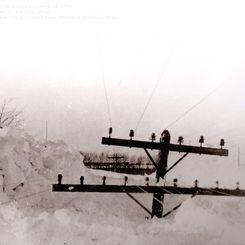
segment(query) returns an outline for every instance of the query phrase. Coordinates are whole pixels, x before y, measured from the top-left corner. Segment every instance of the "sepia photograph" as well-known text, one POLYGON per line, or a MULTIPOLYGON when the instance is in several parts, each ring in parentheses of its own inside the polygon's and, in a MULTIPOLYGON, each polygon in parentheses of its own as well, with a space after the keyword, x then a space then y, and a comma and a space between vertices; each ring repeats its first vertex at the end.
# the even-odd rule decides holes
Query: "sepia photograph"
POLYGON ((0 245, 245 245, 245 70, 245 2, 227 0, 152 0, 131 1, 109 0, 0 0, 0 245))

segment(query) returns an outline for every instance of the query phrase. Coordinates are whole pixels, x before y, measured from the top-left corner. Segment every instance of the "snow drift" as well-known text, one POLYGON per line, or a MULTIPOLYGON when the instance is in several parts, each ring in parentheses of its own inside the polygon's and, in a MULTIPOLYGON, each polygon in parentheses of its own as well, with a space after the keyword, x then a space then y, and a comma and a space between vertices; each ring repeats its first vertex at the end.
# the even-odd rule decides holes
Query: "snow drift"
MULTIPOLYGON (((51 193, 51 184, 57 182, 57 174, 62 173, 64 183, 78 183, 81 175, 85 176, 85 182, 92 183, 101 183, 101 177, 105 172, 88 171, 82 164, 83 158, 79 152, 71 149, 63 141, 45 143, 20 130, 0 129, 0 165, 1 187, 5 189, 0 192, 0 244, 30 245, 37 244, 71 244, 152 244, 204 244, 215 245, 219 244, 240 245, 245 244, 242 233, 245 229, 245 199, 233 197, 185 197, 167 196, 164 208, 166 212, 179 202, 184 201, 181 207, 167 219, 146 219, 144 211, 124 194, 66 193, 51 193)), ((151 209, 152 195, 137 194, 137 198, 151 209)), ((109 174, 108 183, 123 182, 123 175, 117 174, 109 174)), ((143 178, 130 176, 131 183, 143 183, 143 178)))

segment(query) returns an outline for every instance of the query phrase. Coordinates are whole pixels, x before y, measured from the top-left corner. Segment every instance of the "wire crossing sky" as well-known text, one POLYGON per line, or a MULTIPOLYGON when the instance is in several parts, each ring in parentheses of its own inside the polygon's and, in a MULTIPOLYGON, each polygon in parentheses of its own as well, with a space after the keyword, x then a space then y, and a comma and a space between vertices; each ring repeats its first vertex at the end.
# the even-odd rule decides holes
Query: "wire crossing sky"
POLYGON ((112 125, 111 113, 109 100, 107 87, 106 84, 105 76, 104 74, 103 61, 101 53, 101 51, 99 43, 99 39, 97 37, 97 42, 98 52, 100 64, 102 76, 103 83, 105 95, 107 107, 108 116, 110 125, 111 127, 112 125))
MULTIPOLYGON (((45 139, 46 120, 49 124, 49 140, 64 140, 70 145, 82 150, 97 151, 106 149, 100 143, 102 136, 108 135, 108 127, 113 126, 113 137, 128 137, 129 129, 136 129, 135 138, 147 140, 153 131, 158 137, 167 124, 171 131, 171 140, 176 141, 179 135, 183 135, 188 143, 196 143, 198 137, 204 133, 209 140, 208 144, 216 144, 221 137, 235 145, 242 145, 245 133, 244 94, 245 86, 244 81, 245 75, 241 67, 245 66, 245 35, 243 31, 245 20, 243 3, 238 1, 157 1, 153 3, 148 1, 126 1, 122 3, 107 0, 102 2, 95 0, 87 3, 76 0, 65 1, 55 6, 50 3, 45 13, 41 11, 41 0, 36 1, 35 10, 28 0, 22 1, 21 6, 26 11, 20 11, 20 3, 16 0, 1 2, 0 25, 1 30, 0 51, 0 99, 14 99, 16 105, 23 109, 24 126, 28 132, 45 139), (211 90, 224 81, 228 81, 225 86, 211 90), (218 139, 210 137, 214 134, 218 139), (177 40, 176 50, 173 49, 177 40)), ((241 160, 243 153, 241 149, 241 160)))
POLYGON ((169 124, 165 127, 168 128, 169 128, 173 126, 174 125, 184 117, 197 107, 206 100, 218 90, 226 81, 223 82, 217 86, 206 95, 203 97, 196 103, 188 109, 182 114, 169 124))
POLYGON ((170 60, 176 47, 177 46, 174 46, 167 58, 165 63, 164 66, 164 67, 153 89, 151 94, 150 95, 149 99, 148 99, 146 104, 140 117, 139 120, 136 125, 135 130, 136 131, 142 120, 149 105, 154 95, 159 84, 159 83, 163 77, 165 73, 170 60))

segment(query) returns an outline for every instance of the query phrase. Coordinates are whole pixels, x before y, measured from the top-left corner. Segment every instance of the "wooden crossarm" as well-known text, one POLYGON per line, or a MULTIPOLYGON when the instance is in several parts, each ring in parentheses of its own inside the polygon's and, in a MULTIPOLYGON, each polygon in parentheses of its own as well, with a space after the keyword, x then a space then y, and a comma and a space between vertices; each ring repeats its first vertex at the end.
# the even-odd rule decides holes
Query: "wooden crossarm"
POLYGON ((226 149, 214 148, 204 147, 194 146, 184 145, 170 144, 168 145, 164 143, 152 142, 148 141, 130 140, 114 138, 104 137, 102 139, 102 144, 109 145, 113 145, 127 147, 139 148, 156 150, 160 150, 167 147, 170 151, 181 152, 185 152, 199 154, 215 155, 224 156, 228 156, 228 150, 226 149))
POLYGON ((162 186, 151 186, 121 185, 90 185, 68 184, 53 184, 53 192, 90 192, 113 193, 126 193, 124 192, 133 193, 155 193, 174 194, 195 195, 193 194, 203 195, 226 196, 245 196, 245 190, 235 189, 229 189, 211 188, 189 187, 184 187, 162 186))

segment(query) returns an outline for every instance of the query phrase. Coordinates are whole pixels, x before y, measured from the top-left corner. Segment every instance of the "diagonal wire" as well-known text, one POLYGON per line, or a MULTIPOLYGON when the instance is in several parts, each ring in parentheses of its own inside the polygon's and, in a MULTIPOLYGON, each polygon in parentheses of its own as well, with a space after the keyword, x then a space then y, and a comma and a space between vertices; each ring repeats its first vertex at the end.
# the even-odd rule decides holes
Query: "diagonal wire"
MULTIPOLYGON (((159 204, 163 206, 163 203, 155 197, 153 195, 153 200, 156 200, 159 204)), ((139 186, 137 186, 141 191, 147 194, 151 194, 139 186)))
POLYGON ((124 189, 124 192, 133 200, 141 207, 149 214, 152 216, 152 212, 151 212, 142 204, 132 195, 124 189))
POLYGON ((226 82, 226 80, 222 82, 207 94, 203 97, 196 103, 192 106, 179 116, 173 121, 164 128, 168 128, 172 126, 182 119, 183 118, 194 109, 197 107, 213 94, 226 82))
MULTIPOLYGON (((184 201, 180 203, 169 211, 162 216, 164 218, 171 214, 172 213, 180 207, 185 201, 184 201)), ((199 194, 197 193, 193 194, 190 198, 192 198, 196 196, 197 195, 199 194)))
POLYGON ((109 100, 108 91, 105 78, 103 63, 101 51, 98 37, 97 40, 97 45, 99 60, 100 64, 101 72, 103 83, 105 96, 107 105, 107 109, 108 115, 110 126, 112 126, 111 112, 110 107, 109 100))
MULTIPOLYGON (((10 183, 6 183, 0 184, 0 187, 4 187, 3 186, 5 187, 13 185, 18 185, 22 183, 24 184, 28 183, 39 182, 39 183, 49 180, 53 180, 54 178, 54 176, 50 177, 46 177, 44 175, 42 179, 40 178, 39 180, 38 178, 28 179, 21 181, 10 183)), ((71 176, 73 174, 71 173, 65 175, 67 178, 67 176, 71 176)))
POLYGON ((24 184, 28 183, 37 182, 42 182, 48 180, 53 180, 53 177, 49 177, 51 178, 36 179, 29 179, 17 182, 10 183, 4 184, 0 184, 0 187, 4 186, 5 187, 13 185, 18 185, 22 183, 24 184))
POLYGON ((146 111, 152 99, 161 80, 165 73, 166 69, 167 66, 174 51, 176 47, 176 45, 174 45, 168 56, 164 65, 164 67, 159 77, 156 82, 151 94, 150 95, 142 113, 136 125, 135 130, 136 131, 143 118, 146 111))
POLYGON ((50 191, 50 188, 42 190, 41 191, 25 195, 17 197, 8 201, 2 202, 0 204, 1 205, 7 204, 21 199, 29 198, 33 196, 38 195, 42 193, 44 193, 50 191))

